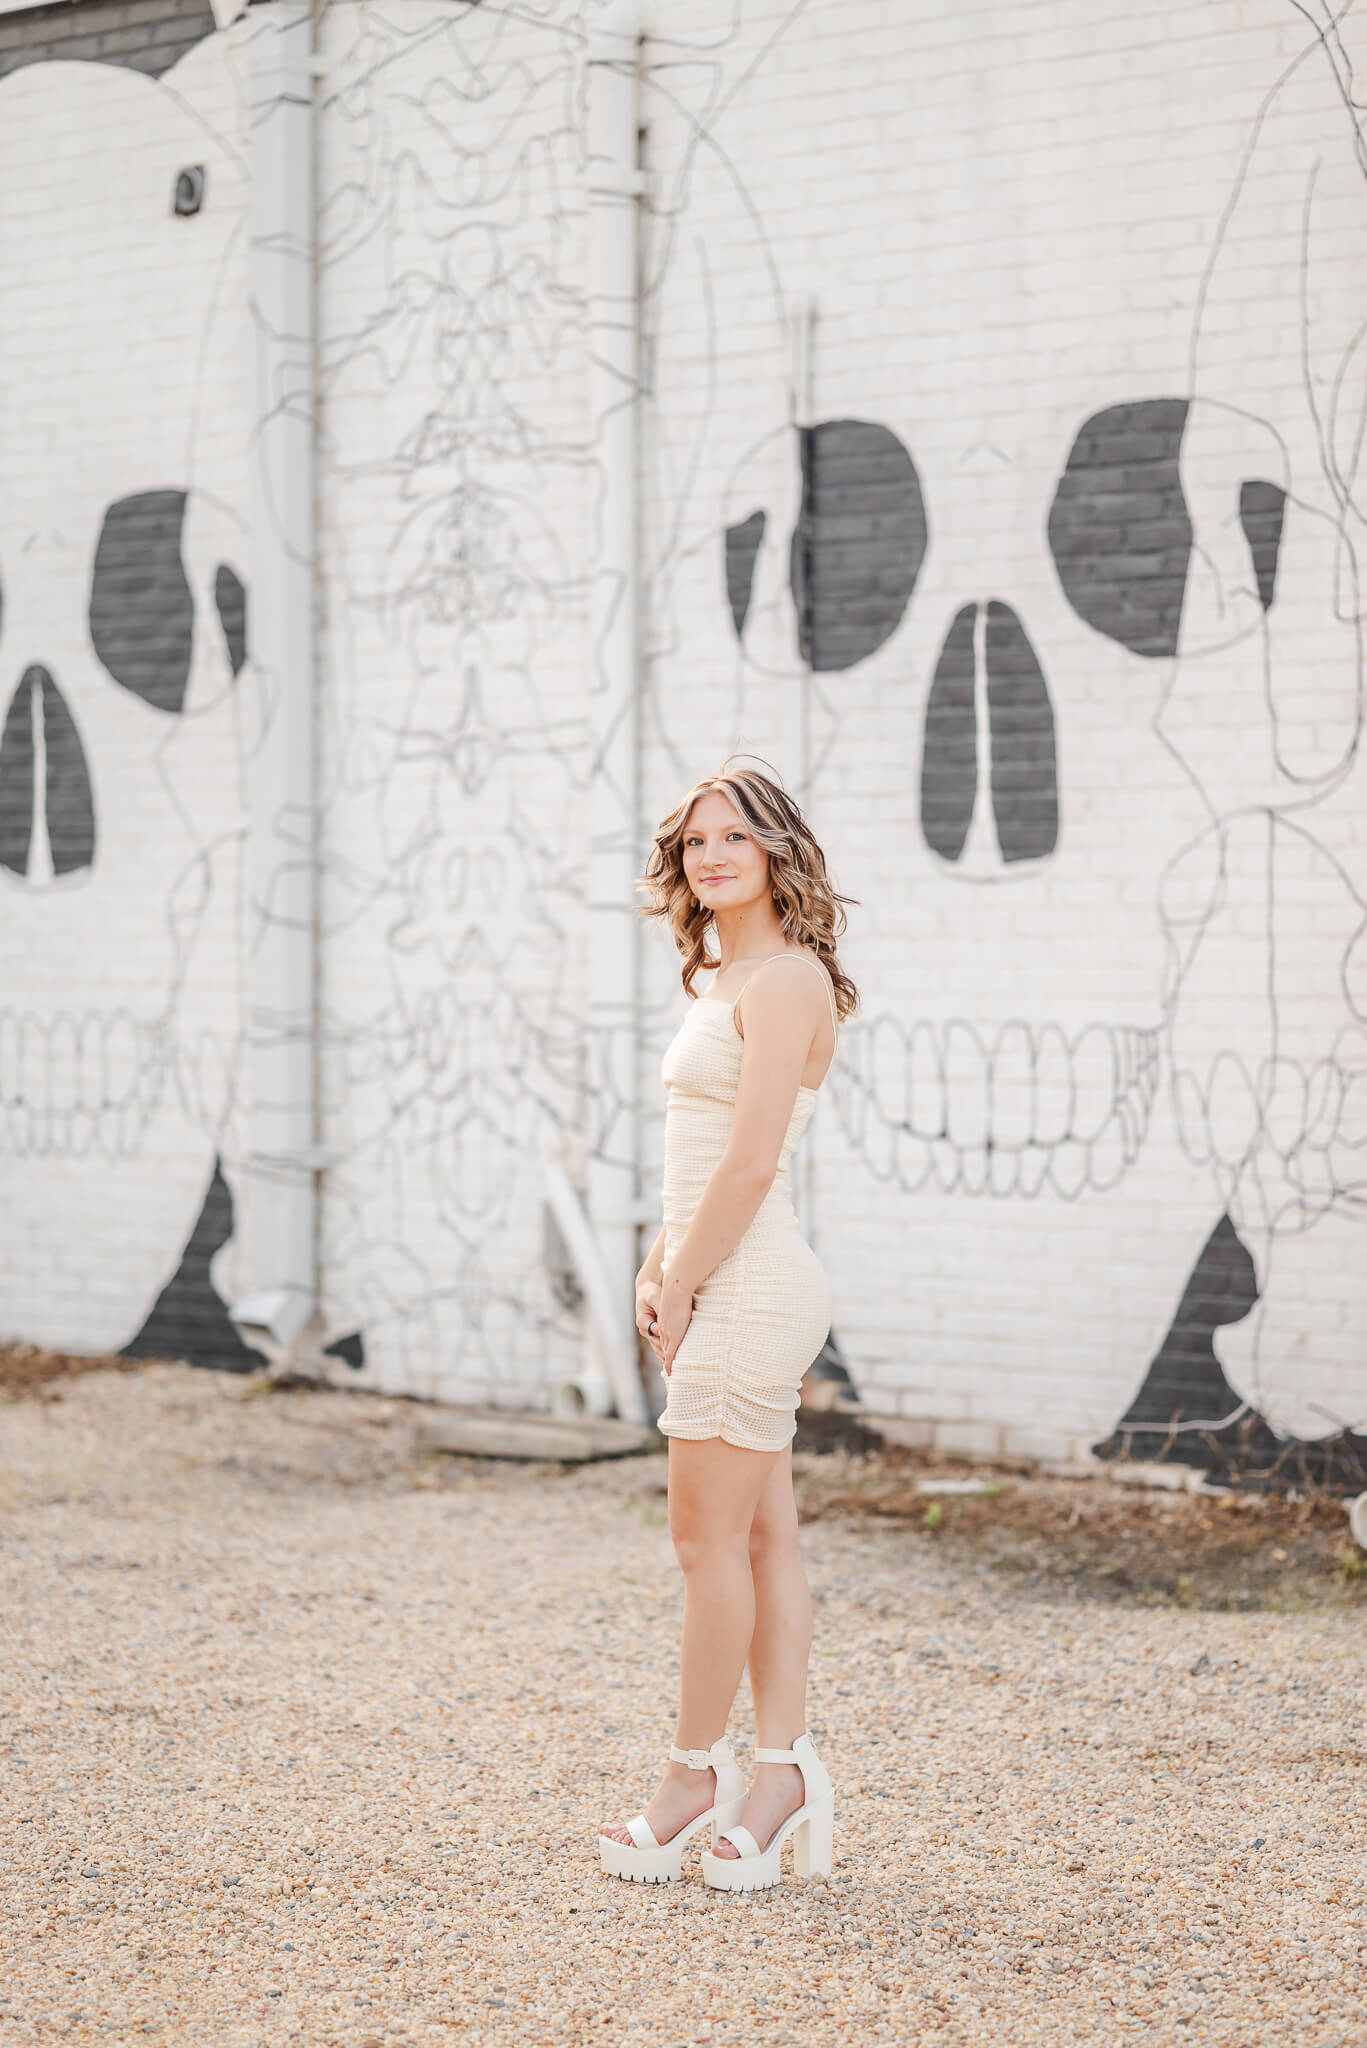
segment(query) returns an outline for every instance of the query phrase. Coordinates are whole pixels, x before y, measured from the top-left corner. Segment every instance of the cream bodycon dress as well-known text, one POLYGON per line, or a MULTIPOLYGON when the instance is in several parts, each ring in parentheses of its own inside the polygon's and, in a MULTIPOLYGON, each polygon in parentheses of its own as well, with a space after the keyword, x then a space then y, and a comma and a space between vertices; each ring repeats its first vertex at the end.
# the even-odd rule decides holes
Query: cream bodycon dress
MULTIPOLYGON (((658 1425, 663 1433, 692 1440, 720 1438, 736 1447, 760 1451, 781 1451, 795 1434, 801 1379, 822 1348, 830 1327, 831 1296, 826 1277, 815 1255, 800 1234, 791 1198, 789 1166, 819 1093, 803 1085, 798 1091, 772 1185, 738 1246, 710 1274, 695 1294, 692 1317, 667 1381, 667 1408, 658 1425)), ((729 1138, 744 1048, 730 1002, 704 997, 693 1002, 662 1063, 667 1096, 663 1197, 666 1266, 677 1247, 729 1138)), ((809 964, 820 974, 835 1012, 828 975, 813 959, 809 964)))

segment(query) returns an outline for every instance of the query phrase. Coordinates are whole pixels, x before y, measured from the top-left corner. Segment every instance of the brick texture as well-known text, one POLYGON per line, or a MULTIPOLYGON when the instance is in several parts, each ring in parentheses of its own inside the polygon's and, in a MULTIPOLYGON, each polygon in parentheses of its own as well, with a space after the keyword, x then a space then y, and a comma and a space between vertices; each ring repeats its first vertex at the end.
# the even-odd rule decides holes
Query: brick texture
MULTIPOLYGON (((1367 860, 1357 488, 1367 197, 1345 80, 1367 64, 1354 16, 1329 40, 1279 0, 1205 0, 1180 11, 851 0, 839 9, 679 0, 642 52, 641 831, 732 749, 773 761, 802 795, 852 909, 846 959, 862 990, 800 1171, 804 1220, 834 1282, 839 1347, 865 1400, 956 1446, 1181 1453, 1224 1468, 1243 1444, 1269 1463, 1367 1424, 1363 1147, 1367 1145, 1367 860)), ((418 1393, 536 1404, 577 1367, 582 1326, 541 1215, 545 1160, 580 1171, 593 1094, 613 1081, 586 1068, 587 594, 603 482, 590 420, 582 14, 395 2, 381 11, 329 8, 320 23, 320 795, 325 1314, 350 1376, 418 1393)), ((10 1134, 0 1184, 15 1267, 0 1325, 94 1345, 184 1316, 176 1276, 227 1291, 242 1118, 239 840, 255 703, 244 638, 246 452, 251 436, 240 27, 210 36, 207 7, 94 0, 0 17, 5 205, 4 377, 22 401, 0 449, 0 888, 0 1082, 10 1134), (65 1107, 89 1015, 96 1135, 118 1011, 152 1029, 136 984, 172 971, 188 930, 200 991, 146 1069, 173 1119, 155 1189, 71 1138, 63 1186, 34 1177, 30 1089, 65 1107), (146 514, 115 521, 126 607, 110 631, 90 586, 103 521, 128 501, 146 514), (142 525, 171 536, 183 492, 183 589, 169 554, 143 589, 142 525), (209 161, 204 215, 170 218, 176 168, 209 161), (120 848, 123 907, 145 899, 79 924, 120 848), (52 800, 37 814, 40 739, 52 800)), ((674 963, 653 928, 643 938, 641 1065, 645 1199, 659 1177, 659 1057, 681 1014, 674 963)))
POLYGON ((57 0, 55 4, 0 15, 0 77, 29 64, 54 60, 98 62, 120 65, 156 78, 161 76, 201 39, 215 32, 215 19, 207 0, 78 0, 57 0))

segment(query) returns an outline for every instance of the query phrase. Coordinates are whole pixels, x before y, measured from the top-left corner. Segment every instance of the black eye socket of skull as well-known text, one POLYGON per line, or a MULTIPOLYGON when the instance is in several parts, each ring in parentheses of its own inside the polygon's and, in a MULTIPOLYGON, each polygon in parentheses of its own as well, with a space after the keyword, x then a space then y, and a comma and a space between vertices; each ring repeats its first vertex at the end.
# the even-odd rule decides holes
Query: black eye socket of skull
POLYGON ((96 655, 114 680, 150 705, 172 714, 182 711, 189 674, 193 641, 194 603, 180 554, 186 499, 183 491, 160 490, 140 493, 115 502, 107 509, 96 550, 89 608, 89 628, 96 655))
POLYGON ((801 431, 802 506, 790 547, 790 580, 798 622, 800 650, 814 671, 845 671, 881 647, 898 627, 918 580, 928 544, 928 524, 920 479, 909 451, 891 430, 875 422, 835 419, 801 431))
POLYGON ((1084 622, 1137 655, 1157 659, 1176 653, 1193 533, 1180 478, 1179 459, 1189 406, 1184 399, 1154 399, 1112 406, 1091 416, 1077 432, 1047 520, 1049 545, 1067 602, 1084 622))

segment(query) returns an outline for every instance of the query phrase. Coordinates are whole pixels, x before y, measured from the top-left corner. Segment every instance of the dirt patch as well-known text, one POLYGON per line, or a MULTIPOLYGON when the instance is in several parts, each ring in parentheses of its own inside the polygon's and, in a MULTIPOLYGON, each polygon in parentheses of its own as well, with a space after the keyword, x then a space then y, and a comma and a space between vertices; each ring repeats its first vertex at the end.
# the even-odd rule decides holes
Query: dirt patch
POLYGON ((806 1523, 838 1516, 910 1527, 953 1560, 997 1575, 1014 1587, 1049 1595, 1062 1593, 1123 1604, 1211 1609, 1290 1611, 1367 1602, 1367 1556, 1352 1540, 1343 1501, 1328 1496, 1155 1489, 1104 1475, 1062 1480, 1028 1467, 953 1463, 891 1450, 801 1455, 796 1462, 799 1514, 806 1523))
POLYGON ((16 1398, 37 1394, 53 1398, 53 1382, 95 1372, 132 1372, 140 1370, 146 1362, 109 1354, 77 1355, 24 1344, 0 1344, 0 1397, 16 1398))

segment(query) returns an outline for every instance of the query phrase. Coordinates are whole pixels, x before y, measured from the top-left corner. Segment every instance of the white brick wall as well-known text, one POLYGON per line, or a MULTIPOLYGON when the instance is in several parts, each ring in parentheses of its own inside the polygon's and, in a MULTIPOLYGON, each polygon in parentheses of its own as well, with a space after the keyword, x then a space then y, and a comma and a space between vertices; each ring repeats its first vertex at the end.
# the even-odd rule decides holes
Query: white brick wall
POLYGON ((548 1160, 578 1165, 582 1134, 583 920, 587 429, 582 191, 575 100, 580 44, 563 23, 409 5, 379 15, 343 6, 326 16, 320 150, 324 452, 322 488, 328 691, 322 709, 324 1139, 341 1155, 324 1188, 324 1285, 334 1326, 364 1333, 368 1380, 444 1398, 535 1405, 578 1363, 577 1323, 553 1299, 543 1256, 542 1189, 548 1160))
MULTIPOLYGON (((808 1221, 836 1285, 836 1335, 869 1405, 926 1421, 952 1448, 1079 1451, 1130 1421, 1222 1424, 1245 1409, 1302 1438, 1367 1423, 1361 1206, 1367 1138, 1367 830, 1361 787, 1360 437, 1367 193, 1340 83, 1351 55, 1278 0, 1127 10, 849 3, 838 9, 675 0, 643 48, 642 807, 647 822, 733 747, 758 751, 800 784, 853 911, 848 956, 865 1000, 809 1142, 808 1221), (813 301, 811 422, 873 422, 908 451, 921 490, 928 541, 904 611, 873 653, 803 673, 787 560, 802 500, 789 316, 813 301), (1041 799, 1045 724, 1057 750, 1057 845, 1013 862, 998 843, 1041 799), (726 602, 724 532, 765 513, 742 645, 726 602), (955 685, 949 631, 965 607, 995 605, 975 629, 989 664, 955 685), (925 736, 966 731, 978 730, 976 789, 925 736), (1073 524, 1051 556, 1049 513, 1067 471, 1073 524), (956 859, 934 823, 968 802, 972 824, 956 859)), ((323 22, 320 100, 322 1010, 328 1330, 363 1334, 368 1380, 450 1398, 537 1402, 574 1362, 579 1332, 545 1273, 538 1188, 548 1156, 582 1168, 587 612, 593 459, 586 364, 581 11, 331 6, 323 22)), ((5 295, 4 359, 72 458, 57 467, 7 437, 0 696, 70 628, 59 679, 81 674, 80 575, 19 640, 28 535, 59 532, 87 565, 98 508, 162 431, 223 472, 218 518, 240 504, 245 362, 184 392, 185 324, 211 299, 218 336, 240 302, 239 243, 195 299, 169 228, 91 232, 41 109, 76 94, 85 154, 142 108, 145 147, 172 147, 188 92, 231 129, 235 30, 151 80, 40 65, 4 83, 3 170, 41 196, 5 224, 29 298, 5 295), (51 337, 67 318, 125 337, 100 388, 83 388, 51 337), (175 317, 132 319, 175 275, 175 317)), ((211 872, 163 1131, 135 1168, 69 1155, 49 1170, 12 1142, 0 1165, 14 1259, 1 1321, 21 1334, 92 1346, 126 1339, 177 1257, 214 1151, 235 1171, 231 1098, 194 1077, 233 1070, 236 1000, 234 828, 253 716, 249 677, 176 742, 192 796, 169 822, 145 805, 127 828, 142 895, 99 978, 147 981, 174 894, 211 872)), ((817 472, 820 604, 844 588, 855 629, 898 566, 859 477, 817 472)), ((8 1001, 47 1018, 94 1003, 86 955, 44 948, 54 893, 0 931, 8 1001)), ((104 844, 161 714, 121 705, 130 738, 103 737, 96 678, 75 713, 91 734, 104 844)), ((671 958, 647 935, 642 1060, 647 1179, 659 1170, 658 1059, 680 1009, 671 958)))
MULTIPOLYGON (((0 822, 9 864, 0 869, 0 1246, 0 1332, 84 1351, 125 1344, 134 1335, 180 1258, 220 1151, 232 1154, 231 1094, 238 1035, 238 859, 248 709, 234 684, 213 590, 221 567, 245 577, 245 434, 249 369, 240 224, 245 203, 231 47, 214 38, 180 60, 172 87, 131 70, 90 63, 33 63, 0 81, 0 265, 0 363, 5 393, 0 510, 0 720, 0 822), (97 543, 109 508, 149 491, 187 494, 180 553, 194 608, 193 638, 176 705, 144 692, 131 669, 116 679, 92 643, 89 618, 97 543), (34 814, 35 773, 20 744, 38 670, 57 692, 45 715, 47 827, 34 814), (194 219, 172 216, 174 176, 186 163, 206 166, 211 204, 194 219), (59 873, 63 833, 86 836, 94 855, 59 873), (66 746, 65 780, 53 785, 54 750, 66 746)), ((173 573, 172 559, 133 563, 135 636, 155 642, 157 610, 144 593, 173 573)))
MULTIPOLYGON (((902 625, 870 660, 814 680, 811 808, 843 884, 861 898, 848 950, 865 995, 865 1025, 846 1034, 845 1072, 864 1074, 875 1043, 927 1023, 942 1056, 957 1020, 964 1057, 945 1107, 967 1142, 926 1146, 899 1125, 935 1131, 941 1108, 888 1069, 821 1111, 815 1238, 837 1281, 837 1330, 867 1400, 946 1424, 945 1441, 1080 1448, 1109 1433, 1142 1383, 1212 1226, 1228 1210, 1256 1264, 1262 1303, 1213 1342, 1238 1396, 1307 1436, 1365 1419, 1355 1108, 1339 1098, 1367 1055, 1355 938, 1364 873, 1358 734, 1359 611, 1341 505, 1356 458, 1324 458, 1315 421, 1348 383, 1367 199, 1330 61, 1290 11, 1271 5, 1098 18, 1084 7, 787 11, 689 8, 670 36, 698 53, 654 52, 647 118, 671 265, 654 298, 662 364, 654 394, 660 440, 686 450, 651 488, 653 525, 674 532, 687 626, 652 668, 669 740, 647 764, 655 802, 738 743, 794 766, 783 710, 802 688, 782 584, 795 503, 782 306, 815 296, 814 418, 878 420, 911 450, 925 494, 930 546, 902 625), (1040 660, 1056 719, 1061 831, 1052 859, 970 878, 929 851, 917 822, 926 697, 949 622, 962 605, 996 598, 1015 609, 1040 660), (1102 408, 1167 397, 1193 400, 1180 465, 1196 545, 1175 659, 1132 654, 1078 618, 1046 548, 1047 514, 1076 431, 1102 408), (1075 1036, 1090 1023, 1156 1034, 1161 1080, 1139 1154, 1112 1186, 1001 1196, 947 1188, 993 1123, 1019 1124, 1020 1092, 989 1110, 990 1051, 1011 1019, 1075 1036), (741 660, 718 597, 715 530, 757 508, 771 519, 756 586, 776 612, 751 621, 741 660), (1289 492, 1273 608, 1263 616, 1237 515, 1240 483, 1253 476, 1289 492), (1340 1135, 1327 1152, 1308 1109, 1273 1115, 1271 1055, 1285 1048, 1290 1095, 1319 1073, 1340 1135), (1311 388, 1298 355, 1303 216, 1309 220, 1311 388), (682 72, 700 125, 690 132, 669 103, 682 72), (1179 1096, 1221 1120, 1213 1154, 1199 1113, 1176 1114, 1179 1096), (1268 99, 1298 53, 1294 85, 1268 99)), ((1362 424, 1361 377, 1335 438, 1362 424)))

